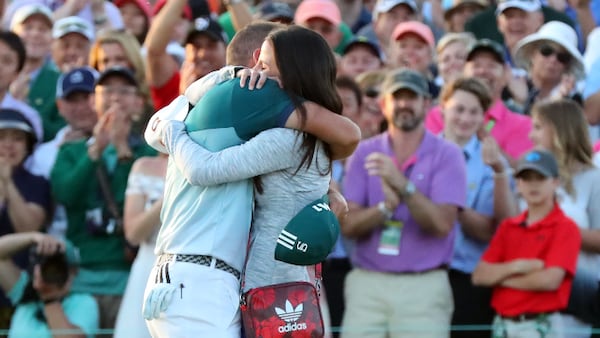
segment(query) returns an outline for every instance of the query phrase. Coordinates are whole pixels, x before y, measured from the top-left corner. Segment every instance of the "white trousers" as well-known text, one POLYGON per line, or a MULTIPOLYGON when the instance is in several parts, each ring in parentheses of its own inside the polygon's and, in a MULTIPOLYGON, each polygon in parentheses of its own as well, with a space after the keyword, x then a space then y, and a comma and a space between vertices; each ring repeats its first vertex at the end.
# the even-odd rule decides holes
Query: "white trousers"
POLYGON ((213 260, 212 268, 193 263, 179 262, 170 262, 153 268, 147 283, 144 297, 145 301, 151 293, 168 284, 175 288, 164 310, 155 318, 146 321, 152 337, 157 338, 217 337, 224 338, 241 338, 241 320, 239 308, 240 297, 239 293, 240 287, 239 281, 230 273, 221 270, 215 269, 213 260))

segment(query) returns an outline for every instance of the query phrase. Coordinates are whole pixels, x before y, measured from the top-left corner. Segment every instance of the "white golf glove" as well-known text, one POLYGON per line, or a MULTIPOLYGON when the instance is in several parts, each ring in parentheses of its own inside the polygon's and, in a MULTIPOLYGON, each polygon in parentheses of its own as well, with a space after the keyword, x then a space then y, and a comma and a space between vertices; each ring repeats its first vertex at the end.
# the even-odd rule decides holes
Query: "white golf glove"
POLYGON ((165 283, 156 284, 148 294, 144 302, 142 310, 144 319, 151 320, 159 317, 161 312, 165 312, 171 302, 173 295, 177 289, 174 285, 165 283))

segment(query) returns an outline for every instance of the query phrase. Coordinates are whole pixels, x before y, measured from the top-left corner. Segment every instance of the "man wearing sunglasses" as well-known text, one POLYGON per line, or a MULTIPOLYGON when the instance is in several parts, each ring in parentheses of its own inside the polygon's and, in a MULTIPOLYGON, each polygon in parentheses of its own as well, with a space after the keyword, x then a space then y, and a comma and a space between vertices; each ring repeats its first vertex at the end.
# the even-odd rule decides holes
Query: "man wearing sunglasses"
POLYGON ((517 66, 526 70, 528 74, 528 95, 524 105, 523 112, 528 115, 532 105, 539 100, 554 98, 570 98, 582 102, 581 96, 576 89, 576 82, 585 79, 585 73, 582 56, 577 47, 577 36, 575 30, 568 25, 558 21, 552 21, 543 25, 537 32, 526 37, 517 43, 515 47, 515 62, 517 66))

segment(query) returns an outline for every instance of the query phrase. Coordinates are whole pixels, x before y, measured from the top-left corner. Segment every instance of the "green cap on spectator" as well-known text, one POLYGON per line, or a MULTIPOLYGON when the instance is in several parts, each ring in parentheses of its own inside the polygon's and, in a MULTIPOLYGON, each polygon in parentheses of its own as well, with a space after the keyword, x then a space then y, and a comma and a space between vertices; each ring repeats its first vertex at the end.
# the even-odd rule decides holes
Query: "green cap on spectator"
POLYGON ((415 93, 426 97, 430 97, 427 80, 423 75, 416 71, 405 68, 402 68, 387 74, 382 84, 382 93, 388 94, 392 94, 401 89, 407 89, 415 93))
POLYGON ((281 232, 278 238, 275 253, 275 259, 288 263, 296 265, 313 265, 324 261, 332 250, 336 242, 339 235, 339 223, 335 215, 331 210, 328 203, 325 198, 319 198, 306 206, 295 216, 291 220, 281 232))

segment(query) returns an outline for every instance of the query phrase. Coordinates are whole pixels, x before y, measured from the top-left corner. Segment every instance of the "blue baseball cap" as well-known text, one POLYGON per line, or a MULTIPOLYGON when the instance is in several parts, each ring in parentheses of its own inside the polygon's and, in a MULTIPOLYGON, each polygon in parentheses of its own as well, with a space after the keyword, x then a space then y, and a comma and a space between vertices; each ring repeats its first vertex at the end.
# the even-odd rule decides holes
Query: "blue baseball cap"
POLYGON ((89 67, 79 67, 61 75, 57 82, 56 97, 63 99, 76 92, 93 93, 96 81, 98 77, 97 71, 89 67))

